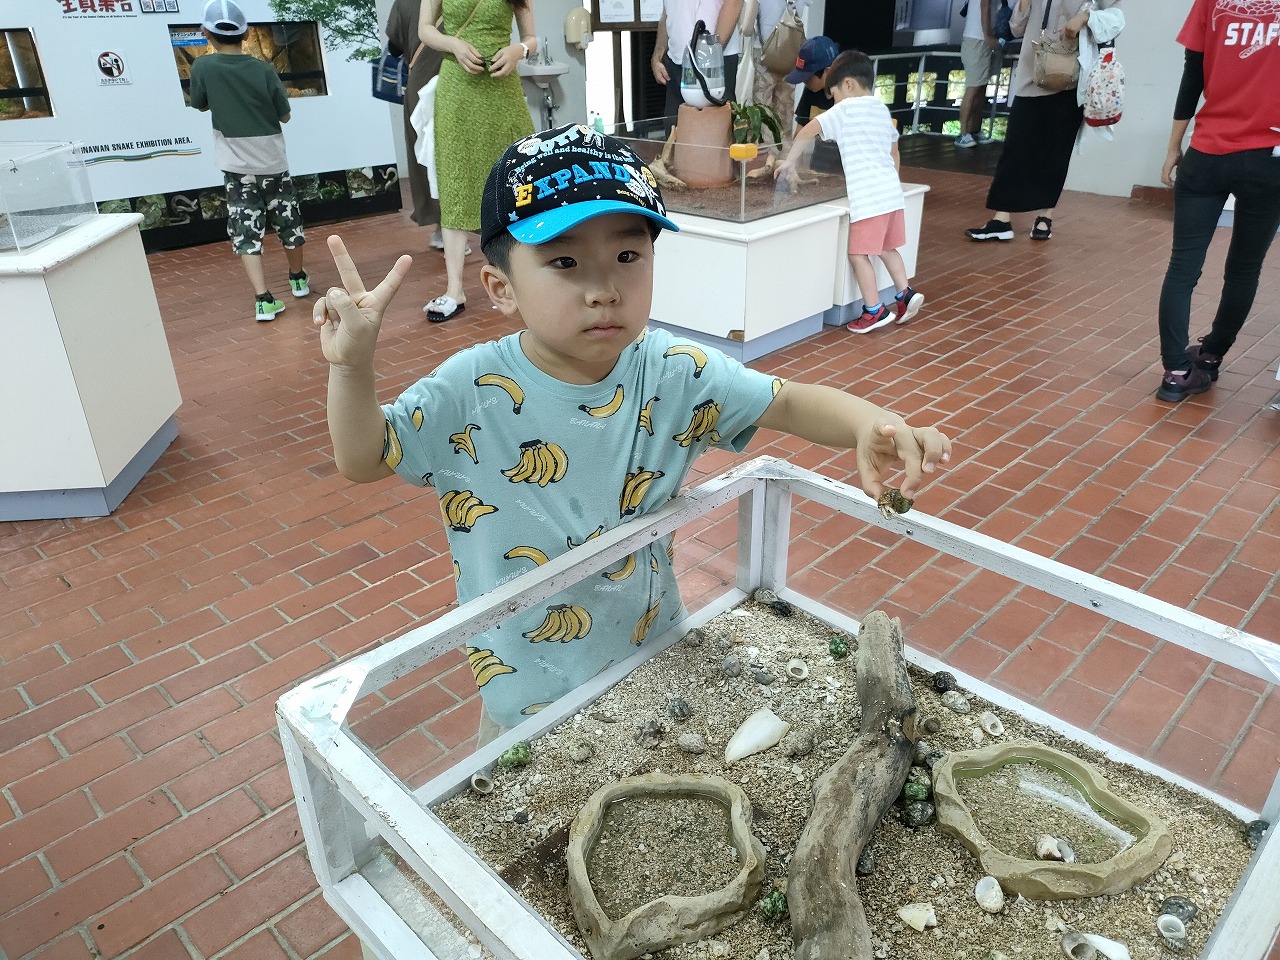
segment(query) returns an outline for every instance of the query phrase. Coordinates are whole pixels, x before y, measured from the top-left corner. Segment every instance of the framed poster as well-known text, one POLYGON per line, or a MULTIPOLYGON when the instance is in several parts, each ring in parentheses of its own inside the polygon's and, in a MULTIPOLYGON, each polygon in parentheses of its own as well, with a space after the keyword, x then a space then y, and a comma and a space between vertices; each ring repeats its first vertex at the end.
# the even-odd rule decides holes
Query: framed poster
POLYGON ((654 30, 662 11, 662 0, 595 0, 592 10, 592 26, 594 31, 654 30))

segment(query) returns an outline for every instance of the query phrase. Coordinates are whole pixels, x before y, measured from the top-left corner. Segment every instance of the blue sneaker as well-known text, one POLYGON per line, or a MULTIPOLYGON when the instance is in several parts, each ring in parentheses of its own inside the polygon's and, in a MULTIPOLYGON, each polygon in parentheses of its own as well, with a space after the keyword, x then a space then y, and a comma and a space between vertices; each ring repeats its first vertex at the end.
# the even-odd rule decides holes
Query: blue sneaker
POLYGON ((967 149, 977 147, 977 142, 972 134, 965 133, 955 138, 954 143, 956 147, 967 149))

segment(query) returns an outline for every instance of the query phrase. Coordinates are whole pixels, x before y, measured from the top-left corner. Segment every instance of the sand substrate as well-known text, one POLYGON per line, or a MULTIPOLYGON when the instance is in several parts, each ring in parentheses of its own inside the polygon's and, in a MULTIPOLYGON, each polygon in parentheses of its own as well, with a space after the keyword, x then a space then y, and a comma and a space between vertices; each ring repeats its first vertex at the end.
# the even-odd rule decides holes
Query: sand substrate
MULTIPOLYGON (((805 615, 782 616, 752 601, 715 619, 642 666, 589 708, 532 743, 533 761, 520 769, 494 771, 495 790, 486 796, 467 790, 435 808, 446 825, 587 957, 569 905, 564 857, 570 822, 592 793, 607 782, 652 771, 715 774, 742 786, 753 804, 753 832, 765 847, 768 869, 765 890, 785 885, 789 857, 810 813, 812 784, 848 747, 860 719, 853 672, 854 640, 845 659, 832 658, 832 628, 805 615), (785 756, 779 746, 726 766, 723 748, 742 720, 763 705, 791 724, 793 732, 812 735, 814 747, 806 756, 785 756), (666 727, 654 747, 638 744, 637 733, 651 719, 666 727), (707 744, 706 753, 692 754, 677 746, 681 734, 699 734, 707 744), (804 681, 788 680, 786 665, 794 658, 804 659, 810 672, 804 681), (674 697, 689 704, 689 717, 677 721, 668 708, 674 697), (741 663, 741 674, 726 678, 721 665, 729 653, 741 663)), ((972 854, 932 823, 916 830, 902 825, 896 806, 883 818, 867 847, 874 856, 874 872, 860 880, 859 892, 874 937, 875 956, 900 960, 984 960, 993 949, 1013 958, 1061 958, 1060 938, 1067 927, 1125 942, 1134 960, 1176 956, 1159 940, 1154 924, 1160 902, 1174 894, 1197 904, 1184 957, 1197 957, 1251 855, 1239 820, 1197 794, 1108 758, 1005 710, 971 697, 972 712, 961 715, 944 706, 924 673, 912 671, 920 718, 937 720, 939 730, 924 736, 931 746, 950 752, 974 749, 978 714, 991 709, 1005 726, 1000 739, 1034 739, 1095 764, 1115 792, 1164 819, 1174 839, 1173 854, 1153 876, 1123 894, 1081 900, 1031 901, 1011 897, 998 916, 983 912, 974 901, 973 888, 983 872, 972 854), (898 917, 900 905, 931 902, 939 925, 918 933, 898 917)), ((686 849, 688 836, 708 837, 705 831, 672 831, 660 822, 610 849, 612 897, 661 887, 663 870, 677 874, 681 893, 715 888, 703 875, 706 851, 686 849)), ((788 920, 767 920, 754 908, 745 918, 709 939, 664 950, 662 960, 728 958, 790 960, 793 950, 788 920)), ((1027 842, 1047 829, 1028 821, 1027 842)))

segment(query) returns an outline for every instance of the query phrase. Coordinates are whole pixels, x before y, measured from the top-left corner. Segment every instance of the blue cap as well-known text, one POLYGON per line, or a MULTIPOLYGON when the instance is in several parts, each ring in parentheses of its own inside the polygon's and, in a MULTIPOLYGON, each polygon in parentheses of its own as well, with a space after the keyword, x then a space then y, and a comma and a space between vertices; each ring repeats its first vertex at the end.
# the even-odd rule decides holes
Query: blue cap
POLYGON ((481 250, 504 230, 521 243, 534 245, 551 240, 587 220, 609 213, 639 214, 672 231, 680 230, 668 217, 655 177, 639 156, 624 143, 583 124, 569 124, 529 136, 510 146, 490 171, 483 193, 481 215, 481 250))
POLYGON ((793 84, 804 82, 829 67, 841 51, 834 40, 822 35, 806 39, 797 55, 795 68, 785 76, 785 82, 793 84))

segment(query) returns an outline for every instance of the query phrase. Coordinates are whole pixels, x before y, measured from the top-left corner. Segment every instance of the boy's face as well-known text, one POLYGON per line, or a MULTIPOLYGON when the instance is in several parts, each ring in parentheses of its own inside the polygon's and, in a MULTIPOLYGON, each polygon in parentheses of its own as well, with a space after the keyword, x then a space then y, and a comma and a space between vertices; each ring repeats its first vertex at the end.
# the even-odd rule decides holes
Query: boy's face
POLYGON ((520 340, 525 355, 540 369, 563 382, 590 385, 606 378, 624 349, 638 337, 650 317, 653 277, 653 245, 646 217, 619 212, 589 219, 553 240, 537 245, 513 244, 508 275, 489 264, 482 269, 482 280, 494 304, 507 316, 521 316, 526 328, 520 340))
POLYGON ((814 74, 804 81, 805 87, 814 92, 823 92, 825 88, 825 78, 827 73, 826 69, 814 74))

